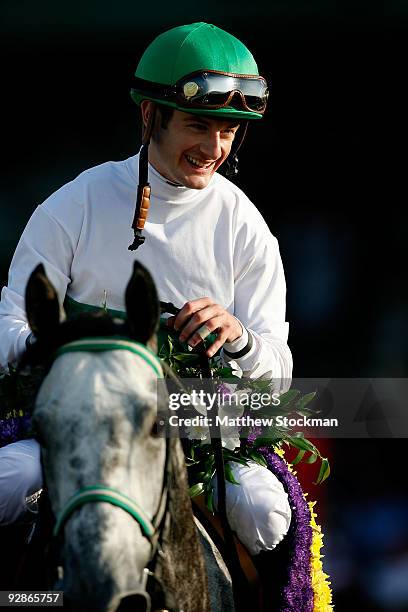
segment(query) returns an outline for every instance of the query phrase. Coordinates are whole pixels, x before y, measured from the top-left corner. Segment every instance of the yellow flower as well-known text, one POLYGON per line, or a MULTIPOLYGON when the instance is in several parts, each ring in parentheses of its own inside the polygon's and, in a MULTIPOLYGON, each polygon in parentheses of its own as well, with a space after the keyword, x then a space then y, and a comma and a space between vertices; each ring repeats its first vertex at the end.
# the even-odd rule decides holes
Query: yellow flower
POLYGON ((323 543, 323 536, 320 525, 316 523, 316 513, 312 510, 317 502, 308 502, 311 515, 310 525, 312 529, 311 562, 311 571, 312 585, 314 596, 314 601, 313 612, 330 612, 333 610, 332 601, 332 594, 330 586, 331 583, 327 574, 323 572, 323 565, 321 559, 324 557, 320 553, 323 543))
POLYGON ((296 476, 296 472, 293 467, 292 464, 287 461, 285 457, 285 451, 282 447, 278 446, 277 446, 273 449, 275 453, 276 454, 284 460, 287 468, 289 472, 296 476))

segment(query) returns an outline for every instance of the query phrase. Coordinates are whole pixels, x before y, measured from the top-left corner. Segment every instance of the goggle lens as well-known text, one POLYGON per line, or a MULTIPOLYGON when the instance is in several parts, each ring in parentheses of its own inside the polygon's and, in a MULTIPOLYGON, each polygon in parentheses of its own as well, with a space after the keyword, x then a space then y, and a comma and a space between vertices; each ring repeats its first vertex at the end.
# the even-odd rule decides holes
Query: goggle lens
POLYGON ((180 104, 195 107, 220 108, 226 106, 243 107, 250 111, 263 113, 265 109, 268 97, 268 90, 266 80, 260 77, 233 76, 219 73, 203 72, 205 73, 193 74, 185 77, 176 84, 180 104))

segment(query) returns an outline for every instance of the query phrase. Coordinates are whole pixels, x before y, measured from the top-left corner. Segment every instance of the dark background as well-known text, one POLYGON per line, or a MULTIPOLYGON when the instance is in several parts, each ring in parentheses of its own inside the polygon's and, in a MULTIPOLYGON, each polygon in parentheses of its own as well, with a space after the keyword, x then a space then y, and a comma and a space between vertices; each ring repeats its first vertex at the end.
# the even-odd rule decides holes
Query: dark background
MULTIPOLYGON (((6 281, 8 267, 18 238, 33 209, 53 191, 88 167, 133 155, 139 147, 140 127, 138 112, 129 95, 132 74, 145 47, 158 33, 175 25, 202 20, 214 23, 242 39, 256 56, 261 73, 271 82, 271 103, 265 119, 252 125, 240 156, 241 171, 237 181, 261 211, 280 244, 288 285, 287 316, 296 377, 402 377, 407 375, 407 297, 403 275, 407 213, 401 205, 406 199, 398 175, 404 146, 398 142, 398 96, 386 110, 390 82, 402 78, 396 61, 402 56, 407 12, 402 3, 379 4, 337 3, 330 1, 211 1, 197 8, 191 3, 95 2, 21 2, 3 0, 0 7, 0 43, 2 63, 2 170, 0 188, 0 279, 6 281)), ((326 544, 326 568, 332 576, 336 609, 408 610, 408 502, 403 490, 404 440, 333 440, 324 446, 333 463, 330 482, 310 491, 309 499, 320 497, 326 544)))

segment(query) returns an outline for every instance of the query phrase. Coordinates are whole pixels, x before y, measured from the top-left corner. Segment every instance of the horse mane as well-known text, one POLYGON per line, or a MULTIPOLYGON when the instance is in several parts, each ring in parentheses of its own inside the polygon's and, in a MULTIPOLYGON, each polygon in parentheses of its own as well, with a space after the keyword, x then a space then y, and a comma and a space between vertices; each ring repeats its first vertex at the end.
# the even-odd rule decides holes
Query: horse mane
POLYGON ((188 493, 188 486, 185 459, 180 440, 174 437, 169 439, 171 459, 171 475, 169 485, 169 501, 170 523, 164 535, 163 548, 165 556, 160 565, 161 578, 166 588, 172 591, 177 591, 177 598, 183 602, 186 609, 193 610, 196 602, 200 600, 200 610, 210 610, 210 604, 207 575, 203 553, 194 519, 190 497, 188 493))

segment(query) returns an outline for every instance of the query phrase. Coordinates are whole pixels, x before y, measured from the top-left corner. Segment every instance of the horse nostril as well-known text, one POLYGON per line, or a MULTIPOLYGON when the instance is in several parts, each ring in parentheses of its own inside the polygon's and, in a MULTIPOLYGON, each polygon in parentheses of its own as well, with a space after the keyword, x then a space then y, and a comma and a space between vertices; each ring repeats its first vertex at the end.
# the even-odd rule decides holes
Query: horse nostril
POLYGON ((145 592, 142 591, 129 594, 121 598, 119 605, 116 612, 150 612, 151 606, 150 600, 150 596, 145 592))

